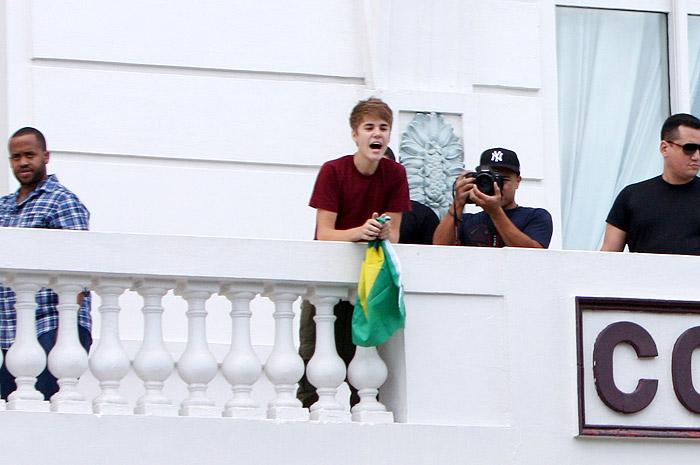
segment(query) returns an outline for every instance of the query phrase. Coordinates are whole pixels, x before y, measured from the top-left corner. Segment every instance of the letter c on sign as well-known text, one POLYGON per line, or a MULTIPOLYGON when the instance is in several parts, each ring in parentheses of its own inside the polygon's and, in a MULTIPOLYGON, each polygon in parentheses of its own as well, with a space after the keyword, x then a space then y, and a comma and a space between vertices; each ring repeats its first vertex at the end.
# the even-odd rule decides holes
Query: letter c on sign
POLYGON ((694 327, 685 331, 677 340, 673 350, 672 365, 672 377, 674 390, 678 399, 685 408, 694 413, 700 413, 700 395, 693 386, 692 373, 692 354, 695 349, 700 346, 700 327, 694 327))
POLYGON ((619 390, 614 382, 613 363, 613 353, 616 346, 622 343, 627 343, 631 345, 639 358, 646 358, 658 356, 656 344, 650 334, 640 325, 630 322, 616 322, 606 327, 598 336, 594 345, 593 358, 593 369, 596 389, 601 400, 610 408, 621 413, 634 413, 642 410, 648 406, 654 398, 658 388, 658 379, 640 379, 633 393, 625 393, 619 390))

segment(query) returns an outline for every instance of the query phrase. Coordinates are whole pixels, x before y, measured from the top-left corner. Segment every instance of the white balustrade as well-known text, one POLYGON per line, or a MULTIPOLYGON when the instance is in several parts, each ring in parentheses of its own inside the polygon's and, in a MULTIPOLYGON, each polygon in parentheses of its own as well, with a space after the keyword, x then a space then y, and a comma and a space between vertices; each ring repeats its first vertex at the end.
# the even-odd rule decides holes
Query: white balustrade
POLYGON ((93 399, 93 411, 97 414, 110 414, 125 415, 133 413, 133 408, 125 397, 118 392, 121 381, 127 374, 130 366, 130 360, 120 341, 119 334, 119 315, 120 311, 119 298, 127 288, 131 287, 131 280, 122 278, 101 278, 93 280, 92 290, 100 295, 101 302, 99 309, 101 319, 99 342, 90 359, 91 372, 99 382, 102 393, 93 399))
POLYGON ((40 411, 49 411, 49 403, 44 400, 44 396, 35 387, 37 377, 46 367, 46 354, 37 340, 35 318, 37 306, 35 296, 36 292, 48 283, 47 277, 28 273, 21 273, 10 276, 6 285, 12 288, 17 298, 15 306, 17 318, 17 328, 15 340, 6 355, 6 365, 9 371, 14 377, 18 389, 8 396, 7 410, 40 411))
MULTIPOLYGON (((207 416, 251 420, 392 422, 394 417, 377 398, 378 390, 387 378, 387 368, 375 349, 358 347, 355 357, 347 370, 336 349, 334 304, 352 293, 346 280, 291 282, 279 278, 255 281, 244 278, 218 278, 201 271, 192 278, 182 274, 188 264, 170 274, 161 274, 159 265, 140 274, 128 274, 128 264, 116 263, 110 271, 102 272, 97 265, 83 271, 74 264, 63 267, 65 271, 0 269, 0 281, 16 293, 17 330, 15 341, 4 357, 9 371, 16 377, 17 389, 4 404, 0 400, 0 410, 88 413, 107 415, 207 416), (315 304, 316 349, 306 368, 308 380, 316 387, 319 399, 307 410, 296 397, 297 384, 306 370, 295 342, 295 305, 301 295, 315 304), (35 296, 42 287, 52 288, 58 295, 58 327, 56 344, 47 357, 37 340, 35 318, 37 306, 35 296), (77 295, 88 287, 99 306, 94 346, 90 358, 80 343, 78 324, 79 306, 77 295), (187 337, 185 342, 164 340, 163 327, 164 302, 170 303, 179 298, 187 303, 186 315, 177 315, 181 324, 187 323, 187 337), (271 324, 275 323, 273 347, 253 347, 252 324, 253 311, 273 307, 271 324), (209 313, 222 310, 223 299, 210 300, 214 292, 226 298, 230 305, 231 339, 223 343, 220 332, 213 341, 207 337, 207 321, 209 313), (50 371, 57 379, 59 390, 48 403, 35 387, 37 377, 48 364, 50 371), (358 391, 361 401, 349 411, 337 392, 347 375, 349 381, 358 391), (88 399, 93 376, 100 389, 88 399), (120 319, 129 319, 125 335, 120 333, 120 319), (137 376, 146 391, 135 395, 137 376), (270 350, 266 360, 262 365, 259 350, 270 350), (133 333, 143 319, 143 336, 133 333), (174 376, 174 356, 179 357, 177 365, 178 376, 174 376), (217 359, 221 362, 221 377, 217 377, 217 359), (272 302, 255 299, 259 294, 272 302), (222 387, 231 394, 222 396, 222 387)), ((269 319, 271 313, 266 312, 255 316, 269 319)))
POLYGON ((78 379, 88 369, 88 355, 80 343, 78 333, 78 313, 80 306, 78 302, 78 296, 90 282, 89 278, 77 276, 62 275, 51 280, 49 287, 58 294, 59 300, 57 307, 59 321, 56 342, 48 356, 48 367, 52 375, 56 377, 59 389, 51 398, 51 410, 58 412, 81 413, 91 413, 91 406, 77 389, 78 379))
POLYGON ((188 281, 177 287, 176 294, 181 296, 187 301, 188 307, 187 315, 188 327, 188 336, 186 349, 178 363, 178 371, 181 377, 188 385, 189 395, 181 404, 180 415, 187 416, 205 416, 210 417, 221 416, 221 411, 217 409, 213 400, 206 395, 207 386, 217 373, 217 363, 207 344, 206 329, 206 318, 207 314, 205 303, 219 287, 216 283, 206 282, 188 281))
POLYGON ((250 321, 252 314, 249 303, 263 290, 262 284, 250 283, 231 283, 221 287, 220 294, 225 296, 231 303, 231 315, 232 329, 230 350, 224 359, 222 366, 222 372, 229 383, 233 392, 233 397, 227 402, 223 413, 224 417, 252 419, 266 419, 266 412, 251 395, 253 385, 260 377, 262 373, 262 364, 252 348, 250 333, 250 321))
POLYGON ((135 372, 144 382, 145 394, 136 401, 135 413, 142 415, 154 415, 173 416, 177 415, 177 409, 172 403, 171 399, 163 394, 164 383, 173 371, 174 363, 172 356, 164 344, 162 330, 162 314, 164 310, 162 306, 162 297, 174 286, 168 281, 162 280, 146 279, 138 283, 134 288, 144 299, 144 305, 142 310, 144 319, 144 334, 142 344, 133 362, 135 372))
POLYGON ((274 302, 275 308, 273 315, 275 322, 275 336, 273 349, 265 364, 265 372, 269 380, 273 383, 277 396, 268 405, 268 418, 299 421, 309 420, 309 412, 295 396, 296 384, 304 374, 304 364, 294 345, 293 332, 293 320, 294 316, 293 305, 300 295, 306 294, 306 287, 287 284, 278 284, 266 288, 264 295, 274 302))
POLYGON ((334 314, 334 306, 341 298, 347 298, 347 289, 328 286, 316 286, 309 299, 314 305, 316 310, 314 319, 316 327, 316 334, 315 351, 306 368, 306 372, 309 382, 315 386, 319 399, 310 408, 310 416, 311 420, 332 421, 350 421, 350 415, 336 398, 338 388, 345 379, 346 375, 345 363, 338 354, 336 349, 334 325, 336 318, 334 314))

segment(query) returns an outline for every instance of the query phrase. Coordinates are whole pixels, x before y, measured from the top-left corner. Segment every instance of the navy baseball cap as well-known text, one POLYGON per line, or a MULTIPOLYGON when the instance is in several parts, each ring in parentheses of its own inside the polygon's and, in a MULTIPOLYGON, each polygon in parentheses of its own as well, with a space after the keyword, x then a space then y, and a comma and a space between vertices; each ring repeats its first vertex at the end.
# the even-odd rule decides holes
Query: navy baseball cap
POLYGON ((500 168, 512 171, 519 175, 520 173, 520 164, 516 153, 511 150, 503 148, 492 148, 482 152, 480 160, 480 166, 488 166, 497 170, 500 168))

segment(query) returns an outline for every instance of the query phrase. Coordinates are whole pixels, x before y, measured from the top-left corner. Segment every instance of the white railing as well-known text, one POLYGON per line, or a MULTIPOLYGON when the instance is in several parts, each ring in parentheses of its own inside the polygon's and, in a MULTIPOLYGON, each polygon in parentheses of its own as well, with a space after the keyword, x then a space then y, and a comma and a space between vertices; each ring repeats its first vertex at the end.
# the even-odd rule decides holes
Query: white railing
MULTIPOLYGON (((17 336, 6 356, 8 369, 16 378, 17 390, 9 396, 6 410, 112 414, 225 417, 263 419, 392 422, 394 417, 377 399, 378 389, 387 377, 387 368, 375 349, 358 350, 350 369, 350 378, 362 397, 350 414, 338 399, 338 388, 346 379, 346 368, 335 350, 333 305, 353 292, 354 283, 332 280, 294 279, 294 269, 308 275, 307 266, 323 266, 308 253, 288 250, 283 241, 263 241, 276 250, 287 249, 278 266, 256 270, 250 259, 237 254, 241 240, 216 238, 164 237, 77 232, 5 229, 1 232, 7 245, 18 237, 44 245, 41 260, 34 262, 7 250, 6 262, 17 261, 0 270, 0 279, 17 294, 17 336), (309 364, 309 379, 317 388, 320 400, 305 410, 296 396, 296 384, 304 373, 304 365, 294 341, 294 304, 301 296, 316 304, 316 351, 309 364), (47 357, 38 343, 34 329, 35 293, 42 287, 51 287, 59 296, 59 329, 56 345, 47 357), (226 297, 230 304, 231 337, 228 352, 219 367, 207 337, 207 303, 214 294, 226 297), (136 292, 142 300, 143 340, 132 360, 124 349, 120 336, 120 296, 127 290, 136 292), (182 325, 187 327, 186 348, 175 361, 163 338, 163 299, 170 291, 185 301, 188 309, 182 325), (269 327, 275 333, 272 351, 262 364, 250 340, 251 301, 258 296, 266 297, 275 305, 269 327), (99 314, 99 337, 88 358, 78 340, 76 295, 87 286, 101 305, 91 311, 99 314), (58 380, 59 390, 48 403, 34 387, 37 376, 46 365, 58 380), (189 264, 193 274, 188 276, 179 262, 175 273, 155 263, 202 248, 210 249, 189 264), (220 370, 234 395, 221 407, 207 394, 208 386, 220 370), (120 391, 121 383, 131 367, 143 384, 143 394, 133 405, 120 391), (163 392, 164 384, 176 370, 189 395, 178 403, 163 392), (263 405, 250 394, 263 373, 274 387, 275 397, 263 405), (88 370, 88 362, 91 375, 99 382, 100 394, 89 400, 81 391, 78 381, 88 370), (120 257, 132 260, 131 271, 123 270, 120 257), (275 278, 275 269, 286 268, 287 279, 275 278), (231 278, 244 268, 249 268, 243 278, 231 278), (145 274, 143 258, 150 259, 145 274), (216 263, 223 257, 233 261, 216 263), (76 263, 72 255, 81 257, 76 263)), ((264 257, 257 257, 258 266, 264 257)))
MULTIPOLYGON (((656 300, 697 302, 697 257, 567 251, 397 245, 406 289, 407 327, 377 349, 389 371, 378 398, 402 425, 367 425, 347 420, 346 389, 338 385, 343 373, 331 348, 331 303, 353 291, 365 250, 362 244, 28 230, 0 229, 0 279, 18 290, 20 335, 7 361, 23 375, 18 384, 27 398, 10 400, 20 410, 0 412, 8 455, 45 462, 45 448, 36 448, 36 431, 51 448, 62 447, 69 463, 78 447, 91 463, 161 463, 155 457, 186 464, 210 456, 212 440, 191 441, 192 433, 237 447, 223 447, 215 460, 306 463, 311 456, 324 463, 347 463, 370 457, 376 463, 459 463, 467 456, 475 463, 554 463, 565 455, 570 463, 617 463, 621 454, 635 455, 641 448, 653 463, 683 460, 697 446, 690 441, 668 443, 664 441, 573 439, 579 435, 584 407, 586 425, 658 425, 659 418, 671 427, 700 428, 699 416, 687 410, 674 394, 673 348, 686 329, 700 326, 700 314, 591 311, 577 321, 576 297, 656 300), (592 346, 608 323, 635 320, 652 334, 660 354, 644 361, 628 346, 615 355, 615 381, 624 392, 633 391, 640 378, 659 380, 659 391, 651 406, 633 416, 612 410, 596 393, 591 365, 592 346), (65 328, 75 327, 75 294, 86 285, 93 291, 96 341, 88 363, 74 333, 65 330, 48 363, 61 380, 60 394, 48 404, 37 398, 31 383, 47 358, 34 339, 33 292, 47 284, 63 296, 60 311, 65 328), (307 413, 297 404, 292 387, 301 374, 296 348, 294 316, 301 296, 310 297, 318 309, 318 350, 309 377, 323 389, 315 411, 307 413), (233 421, 229 418, 270 418, 342 420, 324 428, 314 421, 233 421), (100 415, 66 415, 26 412, 34 407, 45 410, 95 412, 100 415), (144 451, 123 445, 150 442, 144 451), (579 364, 579 337, 584 360, 579 364), (206 415, 221 416, 221 420, 198 417, 206 415), (177 439, 161 442, 162 435, 177 439)), ((381 362, 359 354, 348 375, 367 407, 377 407, 376 387, 387 374, 381 362)), ((380 421, 370 408, 358 420, 380 421)))

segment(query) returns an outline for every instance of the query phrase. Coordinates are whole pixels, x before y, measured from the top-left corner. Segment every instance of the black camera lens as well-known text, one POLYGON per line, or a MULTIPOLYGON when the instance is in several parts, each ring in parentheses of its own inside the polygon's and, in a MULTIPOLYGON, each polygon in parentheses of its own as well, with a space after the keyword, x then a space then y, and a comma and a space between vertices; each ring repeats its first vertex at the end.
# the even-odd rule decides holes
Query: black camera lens
POLYGON ((484 172, 478 174, 475 179, 475 185, 483 194, 491 196, 495 194, 493 185, 494 181, 494 177, 488 172, 484 172))

